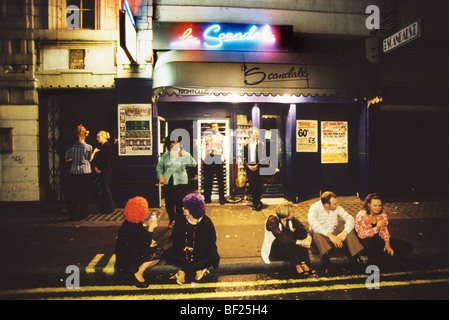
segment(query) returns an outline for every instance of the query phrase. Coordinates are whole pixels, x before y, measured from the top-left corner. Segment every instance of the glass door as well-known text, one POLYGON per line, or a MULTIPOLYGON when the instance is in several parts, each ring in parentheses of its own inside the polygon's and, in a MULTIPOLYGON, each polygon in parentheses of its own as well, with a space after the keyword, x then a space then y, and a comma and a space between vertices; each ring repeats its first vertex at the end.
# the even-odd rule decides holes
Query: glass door
MULTIPOLYGON (((231 138, 229 126, 229 120, 209 119, 205 120, 196 120, 196 141, 193 143, 198 145, 196 158, 198 161, 198 190, 200 194, 204 194, 204 161, 206 153, 205 142, 206 130, 210 129, 212 123, 217 123, 219 128, 219 132, 225 136, 223 149, 225 154, 223 166, 224 184, 224 191, 225 197, 229 197, 230 183, 230 162, 231 157, 230 138, 231 138)), ((212 189, 212 194, 211 199, 216 200, 219 198, 218 185, 215 177, 214 179, 212 189)))
MULTIPOLYGON (((165 150, 164 149, 164 140, 168 135, 168 127, 166 119, 162 117, 158 116, 157 143, 157 149, 158 163, 160 160, 161 156, 165 150)), ((160 208, 162 204, 162 188, 160 184, 158 183, 159 205, 160 208)))
POLYGON ((275 169, 275 173, 272 175, 264 177, 264 184, 263 193, 267 195, 283 195, 282 176, 282 149, 281 132, 283 128, 281 115, 262 115, 261 129, 259 135, 259 139, 265 142, 266 148, 266 153, 267 157, 272 159, 277 158, 277 165, 275 169))

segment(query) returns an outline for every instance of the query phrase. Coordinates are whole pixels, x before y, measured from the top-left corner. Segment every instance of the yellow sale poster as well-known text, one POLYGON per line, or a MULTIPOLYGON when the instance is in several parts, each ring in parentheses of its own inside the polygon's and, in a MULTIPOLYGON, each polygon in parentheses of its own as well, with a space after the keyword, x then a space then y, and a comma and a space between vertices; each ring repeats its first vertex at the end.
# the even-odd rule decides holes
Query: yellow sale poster
POLYGON ((318 121, 314 120, 297 120, 296 131, 296 152, 318 152, 318 121))
POLYGON ((321 163, 348 163, 348 123, 345 121, 321 121, 321 163))

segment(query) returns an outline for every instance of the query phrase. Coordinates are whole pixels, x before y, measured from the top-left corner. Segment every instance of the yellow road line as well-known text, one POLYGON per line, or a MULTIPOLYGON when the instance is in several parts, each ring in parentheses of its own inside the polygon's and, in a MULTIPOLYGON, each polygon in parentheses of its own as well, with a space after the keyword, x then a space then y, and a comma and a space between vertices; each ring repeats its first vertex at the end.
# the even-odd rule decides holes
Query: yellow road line
POLYGON ((114 254, 113 254, 110 259, 107 265, 103 268, 103 272, 110 275, 115 273, 115 267, 114 269, 116 259, 116 255, 114 254))
MULTIPOLYGON (((359 275, 354 275, 334 277, 324 277, 304 279, 293 279, 279 280, 275 279, 265 280, 247 281, 225 282, 193 283, 190 285, 185 285, 181 286, 177 284, 154 284, 144 289, 140 289, 134 286, 119 285, 109 286, 87 286, 76 289, 69 289, 65 287, 57 287, 37 288, 0 291, 0 295, 18 295, 56 293, 73 293, 115 291, 140 291, 144 292, 156 290, 168 290, 185 291, 191 289, 201 289, 214 288, 221 289, 237 287, 238 288, 277 285, 299 284, 306 286, 309 284, 321 282, 331 282, 347 280, 365 279, 370 275, 364 274, 359 275)), ((397 276, 419 275, 445 273, 449 273, 449 269, 426 270, 417 272, 412 271, 381 274, 381 278, 397 276)), ((343 287, 351 286, 351 284, 342 284, 343 287)), ((419 280, 410 280, 411 283, 419 280)), ((283 292, 289 289, 281 289, 283 292)), ((310 288, 321 288, 319 287, 307 287, 310 288)), ((101 260, 101 255, 97 260, 101 260)), ((365 288, 365 283, 361 285, 365 288)), ((320 286, 324 288, 329 286, 320 286)), ((98 254, 95 258, 99 256, 98 254)))
MULTIPOLYGON (((217 299, 223 299, 249 297, 264 296, 283 295, 288 294, 307 293, 329 291, 343 290, 364 289, 368 287, 364 284, 341 284, 336 285, 313 287, 304 287, 281 289, 258 290, 221 292, 173 294, 150 295, 146 294, 142 295, 101 296, 54 298, 50 300, 125 300, 169 300, 202 299, 208 299, 212 298, 217 299)), ((444 283, 449 283, 449 279, 436 279, 432 280, 393 281, 389 282, 383 281, 379 283, 380 287, 405 286, 444 283)))
POLYGON ((94 258, 85 269, 85 272, 88 273, 95 273, 95 267, 96 265, 104 255, 105 254, 97 254, 94 258))

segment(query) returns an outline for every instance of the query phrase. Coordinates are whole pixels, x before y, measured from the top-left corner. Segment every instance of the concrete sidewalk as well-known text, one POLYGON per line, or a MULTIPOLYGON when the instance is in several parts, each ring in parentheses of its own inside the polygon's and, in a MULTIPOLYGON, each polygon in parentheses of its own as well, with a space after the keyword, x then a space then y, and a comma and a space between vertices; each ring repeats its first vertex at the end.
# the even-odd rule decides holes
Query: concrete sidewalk
MULTIPOLYGON (((262 261, 260 252, 264 237, 264 227, 266 219, 275 212, 276 205, 285 199, 266 198, 262 200, 264 206, 263 210, 258 212, 251 209, 251 204, 245 202, 238 204, 228 204, 223 206, 214 203, 207 205, 207 215, 213 220, 217 234, 217 244, 221 258, 220 268, 232 270, 277 268, 288 265, 279 261, 275 261, 268 265, 262 261)), ((449 202, 426 202, 420 203, 399 202, 395 203, 386 203, 385 208, 390 220, 389 230, 392 237, 410 242, 415 249, 409 259, 429 257, 449 256, 449 206, 449 202)), ((339 197, 339 204, 354 217, 361 208, 363 202, 353 197, 339 197)), ((308 227, 307 217, 310 206, 320 199, 316 198, 297 204, 297 210, 294 215, 308 227)), ((315 248, 309 251, 312 265, 320 265, 320 258, 315 248)), ((341 256, 334 256, 331 261, 338 263, 348 263, 348 258, 341 256)), ((167 221, 162 218, 160 225, 166 225, 167 221)))
MULTIPOLYGON (((225 272, 241 272, 245 270, 266 270, 272 268, 280 268, 286 266, 285 262, 277 261, 267 265, 262 261, 260 252, 264 236, 264 227, 266 219, 275 212, 275 206, 285 200, 278 198, 262 198, 264 206, 263 211, 255 211, 251 209, 251 204, 245 201, 235 204, 220 205, 216 203, 207 204, 207 215, 213 220, 217 234, 217 244, 221 260, 219 270, 225 272)), ((414 246, 414 253, 407 259, 416 259, 449 257, 449 202, 443 201, 431 201, 427 202, 405 202, 385 203, 384 208, 388 215, 390 221, 389 230, 392 237, 409 242, 414 246)), ((124 220, 123 209, 118 209, 113 213, 105 215, 97 214, 91 214, 86 218, 80 221, 69 221, 66 214, 62 214, 59 208, 44 208, 36 206, 25 209, 19 209, 9 205, 6 209, 2 207, 0 218, 0 225, 10 224, 15 225, 19 224, 76 227, 120 226, 124 220)), ((353 197, 339 197, 339 203, 346 211, 355 217, 363 202, 353 197)), ((308 227, 307 216, 310 205, 319 200, 318 198, 298 203, 295 216, 308 227)), ((159 218, 159 230, 162 234, 169 235, 168 218, 164 208, 155 208, 159 218)), ((176 272, 177 268, 162 262, 148 271, 161 273, 176 272)), ((310 256, 313 265, 318 265, 320 261, 316 251, 310 250, 310 256)), ((334 262, 343 263, 348 261, 342 257, 334 257, 334 262)), ((115 247, 115 243, 110 243, 111 249, 115 247)))

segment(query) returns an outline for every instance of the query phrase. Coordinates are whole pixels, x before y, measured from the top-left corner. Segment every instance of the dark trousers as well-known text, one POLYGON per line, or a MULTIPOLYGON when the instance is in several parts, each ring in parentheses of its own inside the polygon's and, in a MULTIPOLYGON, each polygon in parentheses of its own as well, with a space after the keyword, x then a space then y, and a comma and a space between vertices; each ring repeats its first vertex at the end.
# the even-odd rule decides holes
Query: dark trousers
POLYGON ((253 171, 249 170, 245 171, 247 172, 248 181, 249 185, 249 193, 251 193, 253 206, 261 205, 261 194, 263 182, 263 177, 260 175, 259 170, 253 171))
POLYGON ((88 215, 88 209, 89 197, 91 190, 92 185, 92 181, 91 174, 70 174, 70 191, 68 205, 68 209, 71 220, 78 220, 82 219, 88 215))
MULTIPOLYGON (((307 265, 310 265, 310 259, 308 249, 304 247, 295 244, 291 244, 287 245, 276 239, 273 242, 270 253, 270 260, 287 260, 290 266, 294 267, 301 264, 302 262, 306 262, 307 265)), ((302 240, 306 238, 308 234, 307 230, 302 229, 294 230, 294 235, 297 240, 302 240)))
POLYGON ((186 184, 175 185, 169 184, 164 185, 165 200, 165 204, 167 212, 170 222, 179 218, 183 216, 183 206, 182 202, 183 198, 187 195, 187 191, 188 185, 186 184))
POLYGON ((413 248, 411 244, 405 241, 394 239, 390 239, 390 245, 394 251, 394 255, 392 256, 387 253, 384 249, 385 245, 385 242, 378 234, 370 238, 360 239, 361 244, 363 245, 365 249, 362 254, 368 255, 369 263, 377 265, 382 268, 395 268, 402 259, 413 251, 413 248))
POLYGON ((204 180, 204 192, 205 202, 210 202, 211 200, 212 186, 214 177, 216 175, 219 189, 219 200, 224 202, 224 180, 223 176, 224 172, 223 168, 223 164, 219 163, 214 163, 210 164, 203 164, 204 180))
POLYGON ((100 173, 98 180, 100 195, 99 193, 100 199, 100 212, 108 213, 114 211, 115 209, 115 205, 113 200, 111 191, 109 186, 111 178, 111 174, 109 173, 100 173))

